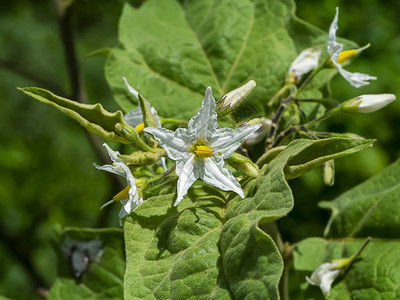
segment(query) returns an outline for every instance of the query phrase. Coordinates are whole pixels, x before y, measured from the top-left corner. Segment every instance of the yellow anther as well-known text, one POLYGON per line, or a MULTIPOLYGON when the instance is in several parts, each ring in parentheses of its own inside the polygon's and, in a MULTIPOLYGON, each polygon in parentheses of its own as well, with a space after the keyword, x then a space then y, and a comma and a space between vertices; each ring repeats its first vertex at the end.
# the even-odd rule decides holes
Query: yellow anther
POLYGON ((131 187, 131 185, 129 185, 121 191, 116 195, 113 198, 114 201, 118 201, 123 200, 129 198, 129 191, 131 187))
POLYGON ((341 64, 347 60, 348 59, 355 55, 356 55, 357 51, 358 50, 353 49, 352 50, 348 50, 340 52, 339 57, 337 61, 340 65, 341 64))
POLYGON ((139 133, 143 133, 144 125, 144 123, 140 123, 140 124, 135 127, 135 128, 139 133))
POLYGON ((210 149, 208 146, 204 145, 195 145, 193 152, 195 155, 201 158, 205 158, 213 156, 214 150, 210 149))

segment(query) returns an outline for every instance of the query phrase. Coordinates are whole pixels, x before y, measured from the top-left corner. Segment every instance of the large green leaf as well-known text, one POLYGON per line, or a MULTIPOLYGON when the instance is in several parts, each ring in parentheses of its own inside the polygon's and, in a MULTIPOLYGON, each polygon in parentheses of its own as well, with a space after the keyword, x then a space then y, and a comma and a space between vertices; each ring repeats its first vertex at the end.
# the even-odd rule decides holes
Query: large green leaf
POLYGON ((127 144, 132 143, 122 135, 116 131, 115 125, 119 123, 125 124, 127 125, 123 118, 123 115, 121 111, 110 113, 103 108, 101 104, 85 104, 70 100, 56 95, 46 90, 39 88, 30 87, 28 88, 20 88, 18 89, 35 99, 52 106, 79 122, 85 128, 94 133, 99 135, 108 140, 127 144))
POLYGON ((320 207, 332 209, 332 215, 324 234, 329 237, 364 237, 368 236, 384 238, 400 238, 400 220, 397 212, 400 211, 400 160, 388 167, 378 174, 363 183, 348 191, 334 200, 321 202, 320 207))
MULTIPOLYGON (((295 6, 292 0, 273 1, 259 0, 226 0, 222 1, 208 0, 196 1, 148 0, 137 10, 126 3, 120 20, 119 31, 120 45, 113 49, 106 64, 106 76, 113 90, 116 100, 125 111, 132 110, 135 99, 129 95, 122 79, 123 76, 156 107, 160 115, 181 118, 188 118, 196 112, 207 86, 212 86, 216 99, 252 79, 259 84, 250 95, 239 113, 238 118, 245 118, 262 113, 269 98, 278 91, 283 82, 290 64, 302 49, 313 46, 325 47, 327 33, 298 19, 294 14, 295 6)), ((326 72, 314 85, 308 96, 318 94, 317 89, 333 72, 326 72)))
MULTIPOLYGON (((399 299, 400 295, 400 290, 397 288, 400 281, 400 258, 398 254, 400 250, 400 240, 381 240, 377 239, 370 242, 358 258, 344 275, 337 278, 333 285, 331 292, 328 299, 336 299, 340 300, 353 299, 399 299)), ((322 294, 318 287, 310 286, 306 283, 305 276, 310 276, 313 271, 322 264, 326 262, 344 257, 349 257, 358 251, 365 239, 345 239, 342 241, 326 240, 319 238, 309 238, 299 243, 293 253, 297 279, 297 284, 302 285, 291 295, 291 299, 323 299, 322 294)))
MULTIPOLYGON (((125 298, 132 299, 279 299, 277 287, 282 272, 283 264, 278 250, 272 238, 259 228, 260 224, 267 223, 285 216, 293 208, 293 197, 285 176, 285 167, 294 157, 307 157, 312 160, 316 158, 312 153, 324 158, 319 163, 340 156, 351 148, 360 149, 360 140, 349 139, 350 143, 342 143, 342 138, 334 138, 323 141, 297 140, 290 144, 262 170, 262 176, 243 185, 245 193, 245 200, 232 193, 223 193, 211 187, 199 185, 189 190, 188 196, 176 207, 173 206, 176 194, 157 196, 147 199, 125 220, 124 227, 127 258, 127 269, 125 274, 124 287, 125 298), (314 152, 309 149, 321 149, 314 152), (318 147, 320 143, 325 147, 318 147), (335 155, 331 149, 335 149, 335 155)), ((365 146, 371 142, 366 139, 365 146)))
POLYGON ((123 237, 122 229, 93 229, 67 228, 56 234, 55 248, 59 258, 59 277, 54 284, 50 292, 48 299, 60 300, 61 299, 122 299, 123 289, 123 277, 125 269, 125 259, 123 237))

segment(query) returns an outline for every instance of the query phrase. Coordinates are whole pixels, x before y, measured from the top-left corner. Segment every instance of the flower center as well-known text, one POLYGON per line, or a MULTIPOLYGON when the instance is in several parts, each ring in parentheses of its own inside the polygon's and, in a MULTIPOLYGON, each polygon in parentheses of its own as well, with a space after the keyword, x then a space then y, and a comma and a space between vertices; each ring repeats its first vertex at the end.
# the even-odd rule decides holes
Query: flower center
POLYGON ((205 158, 213 156, 214 150, 210 149, 208 146, 204 145, 194 145, 192 152, 198 157, 203 158, 205 158))
POLYGON ((121 191, 116 195, 113 198, 114 201, 118 201, 123 200, 129 198, 129 191, 131 187, 131 185, 129 185, 121 191))
POLYGON ((140 124, 135 127, 135 128, 138 132, 139 133, 143 133, 144 125, 144 123, 140 123, 140 124))
POLYGON ((355 55, 357 52, 358 51, 354 49, 352 50, 348 50, 340 52, 339 57, 337 61, 340 65, 341 64, 347 60, 348 59, 355 55))

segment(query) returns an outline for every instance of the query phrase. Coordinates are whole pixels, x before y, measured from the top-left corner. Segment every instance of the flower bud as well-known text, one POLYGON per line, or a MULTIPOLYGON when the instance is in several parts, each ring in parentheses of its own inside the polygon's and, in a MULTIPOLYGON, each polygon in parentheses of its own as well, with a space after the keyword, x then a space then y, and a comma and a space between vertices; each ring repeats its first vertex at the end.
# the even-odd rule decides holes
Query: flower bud
POLYGON ((247 82, 247 83, 223 96, 220 99, 217 103, 216 112, 217 110, 218 117, 221 117, 226 115, 232 112, 250 93, 255 87, 257 83, 253 80, 251 80, 247 82))
POLYGON ((271 128, 272 122, 272 120, 262 117, 260 120, 260 122, 262 126, 256 131, 245 141, 245 146, 252 146, 257 144, 263 140, 269 133, 271 128))
POLYGON ((232 165, 233 167, 251 177, 256 178, 259 174, 259 170, 257 166, 248 158, 240 154, 235 152, 232 156, 227 159, 228 163, 232 165))
POLYGON ((367 113, 374 112, 386 106, 395 100, 396 100, 396 96, 393 94, 365 94, 367 95, 362 95, 358 97, 350 99, 341 105, 341 112, 358 113, 367 113))
POLYGON ((335 175, 334 162, 333 160, 329 160, 322 165, 322 168, 323 178, 325 185, 329 186, 333 186, 334 184, 335 175))
POLYGON ((307 48, 300 53, 292 63, 287 74, 286 79, 286 83, 290 83, 294 84, 298 83, 303 76, 313 70, 317 68, 319 59, 321 53, 321 49, 307 48))

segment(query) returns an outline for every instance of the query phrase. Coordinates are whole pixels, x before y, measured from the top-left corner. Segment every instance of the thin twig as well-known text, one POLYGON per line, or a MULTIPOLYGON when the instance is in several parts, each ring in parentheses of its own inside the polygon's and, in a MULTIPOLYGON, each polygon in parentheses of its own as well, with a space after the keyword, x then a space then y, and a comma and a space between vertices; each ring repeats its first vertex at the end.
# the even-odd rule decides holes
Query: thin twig
POLYGON ((279 124, 279 122, 286 107, 293 99, 291 96, 284 100, 283 100, 273 120, 272 121, 271 128, 268 137, 266 141, 267 149, 268 149, 272 148, 270 147, 274 139, 277 128, 279 124))

